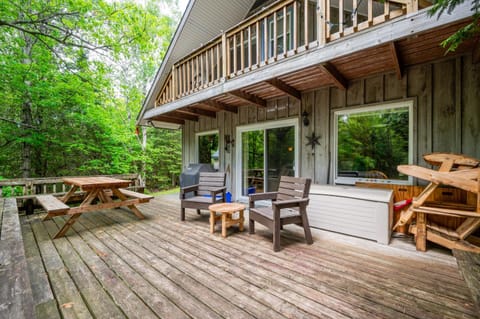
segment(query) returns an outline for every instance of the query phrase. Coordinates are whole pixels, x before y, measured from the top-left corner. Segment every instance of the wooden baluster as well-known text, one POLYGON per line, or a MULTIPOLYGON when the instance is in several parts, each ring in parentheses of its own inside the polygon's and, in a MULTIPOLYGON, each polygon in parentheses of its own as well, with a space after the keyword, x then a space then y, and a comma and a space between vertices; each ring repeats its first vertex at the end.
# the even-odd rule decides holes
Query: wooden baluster
POLYGON ((260 31, 260 23, 258 20, 256 23, 256 56, 257 56, 256 60, 256 64, 259 65, 260 65, 261 54, 260 53, 260 42, 261 38, 260 31))
POLYGON ((236 74, 237 72, 237 34, 234 34, 233 37, 233 70, 230 71, 232 71, 231 74, 236 74))
POLYGON ((211 82, 212 84, 215 80, 215 76, 214 69, 215 65, 214 60, 215 51, 217 47, 217 45, 214 45, 211 50, 210 53, 210 74, 211 82))
POLYGON ((268 62, 268 20, 266 16, 264 19, 264 61, 266 65, 268 62))
POLYGON ((172 66, 172 70, 171 73, 172 75, 171 96, 173 102, 176 98, 176 82, 175 84, 176 78, 176 69, 175 65, 172 66))
POLYGON ((247 42, 248 48, 248 52, 247 50, 248 55, 247 57, 248 61, 247 66, 250 71, 252 64, 252 30, 253 26, 249 26, 248 29, 248 38, 247 42))
POLYGON ((339 0, 339 7, 338 11, 339 19, 339 36, 342 37, 344 33, 344 0, 339 0))
POLYGON ((390 13, 390 5, 389 1, 385 0, 384 3, 384 15, 385 21, 389 19, 390 13))
POLYGON ((325 13, 326 11, 325 18, 325 31, 326 37, 325 35, 326 41, 326 42, 330 40, 331 36, 331 11, 330 0, 325 0, 325 13))
POLYGON ((368 0, 368 14, 367 18, 368 24, 370 27, 373 23, 373 0, 368 0))
POLYGON ((305 48, 307 49, 309 45, 309 26, 308 11, 309 13, 308 6, 308 0, 304 0, 304 40, 305 48))
POLYGON ((292 48, 296 53, 298 46, 298 33, 298 11, 297 7, 298 3, 296 0, 294 3, 293 1, 293 21, 292 19, 293 27, 293 34, 290 36, 293 36, 293 48, 292 48))
POLYGON ((273 17, 273 50, 272 55, 274 59, 275 60, 276 60, 278 52, 277 51, 277 16, 277 12, 274 12, 273 17))
POLYGON ((283 24, 283 56, 286 56, 287 54, 288 49, 287 44, 287 8, 286 5, 283 9, 283 17, 284 15, 283 24))
POLYGON ((199 62, 199 67, 200 71, 198 76, 197 76, 199 79, 198 84, 198 88, 203 88, 203 87, 205 83, 204 76, 205 68, 204 57, 205 53, 203 53, 198 56, 199 62))
POLYGON ((352 13, 353 11, 352 22, 353 32, 357 32, 358 30, 358 0, 353 0, 353 4, 352 13))
POLYGON ((241 69, 242 73, 245 68, 245 63, 244 46, 244 30, 241 30, 240 33, 240 62, 241 66, 240 71, 241 69))
POLYGON ((226 33, 223 33, 222 36, 222 52, 223 66, 222 70, 224 79, 227 79, 229 73, 228 70, 228 57, 229 53, 228 48, 228 43, 226 35, 226 33))

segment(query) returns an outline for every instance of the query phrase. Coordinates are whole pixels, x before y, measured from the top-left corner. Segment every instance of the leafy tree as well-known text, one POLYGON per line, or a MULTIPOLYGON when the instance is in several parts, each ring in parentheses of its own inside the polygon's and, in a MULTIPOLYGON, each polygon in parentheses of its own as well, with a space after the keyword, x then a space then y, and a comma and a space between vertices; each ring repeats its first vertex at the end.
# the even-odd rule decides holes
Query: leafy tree
MULTIPOLYGON (((456 50, 460 44, 466 40, 476 37, 480 34, 480 0, 471 0, 472 21, 460 29, 441 43, 443 47, 447 47, 447 52, 452 52, 456 50)), ((441 15, 446 12, 450 14, 459 5, 469 0, 434 0, 434 3, 428 13, 432 16, 437 15, 438 18, 441 15)))
MULTIPOLYGON (((0 106, 0 174, 5 177, 23 177, 121 173, 138 171, 144 155, 135 135, 135 120, 132 115, 138 112, 148 83, 162 59, 172 32, 176 16, 167 16, 161 13, 158 1, 149 1, 143 6, 134 1, 46 1, 34 0, 30 1, 12 1, 0 3, 0 83, 0 97, 3 102, 0 106)), ((163 0, 162 4, 176 6, 167 0, 163 0)))

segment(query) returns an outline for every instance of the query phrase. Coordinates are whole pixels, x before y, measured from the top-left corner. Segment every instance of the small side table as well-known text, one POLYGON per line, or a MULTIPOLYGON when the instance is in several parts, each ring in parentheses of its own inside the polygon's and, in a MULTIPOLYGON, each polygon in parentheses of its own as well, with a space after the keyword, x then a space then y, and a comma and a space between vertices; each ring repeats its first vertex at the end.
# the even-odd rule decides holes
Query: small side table
POLYGON ((237 203, 217 203, 209 206, 210 216, 210 233, 214 233, 215 225, 217 221, 222 220, 222 237, 226 237, 226 229, 234 225, 239 225, 239 230, 242 231, 244 230, 244 213, 245 205, 237 203), (233 220, 232 216, 235 212, 239 212, 239 218, 233 220), (217 216, 217 213, 221 213, 222 214, 217 216))

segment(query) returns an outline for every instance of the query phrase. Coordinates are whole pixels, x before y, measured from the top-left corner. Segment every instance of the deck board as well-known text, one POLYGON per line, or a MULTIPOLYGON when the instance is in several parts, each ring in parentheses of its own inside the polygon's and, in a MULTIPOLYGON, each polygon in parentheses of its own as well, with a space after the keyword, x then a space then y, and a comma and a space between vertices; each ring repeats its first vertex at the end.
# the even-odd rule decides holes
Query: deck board
POLYGON ((272 252, 271 234, 259 224, 253 236, 231 227, 228 238, 222 238, 220 233, 209 234, 208 213, 197 215, 194 210, 187 210, 187 221, 179 221, 180 208, 178 199, 165 195, 139 207, 147 219, 139 220, 131 213, 121 209, 92 213, 81 217, 64 238, 54 240, 50 239, 64 222, 64 217, 55 217, 52 221, 41 222, 41 216, 22 216, 26 251, 31 274, 38 273, 38 278, 32 278, 34 297, 36 304, 52 304, 55 297, 58 311, 66 318, 76 315, 80 317, 213 318, 425 318, 451 317, 475 318, 476 313, 470 293, 458 270, 454 257, 448 254, 438 255, 407 250, 360 239, 321 231, 313 231, 314 245, 306 245, 300 228, 289 225, 282 234, 282 252, 272 252), (42 278, 42 266, 37 265, 40 261, 45 267, 42 278), (43 284, 46 292, 41 294, 43 284))

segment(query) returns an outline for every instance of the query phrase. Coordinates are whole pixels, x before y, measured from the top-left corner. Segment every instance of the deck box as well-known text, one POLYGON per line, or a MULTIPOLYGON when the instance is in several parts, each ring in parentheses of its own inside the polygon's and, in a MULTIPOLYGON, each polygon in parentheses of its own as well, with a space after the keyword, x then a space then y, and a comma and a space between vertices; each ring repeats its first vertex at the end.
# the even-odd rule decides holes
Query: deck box
POLYGON ((377 241, 382 244, 388 244, 390 239, 393 220, 393 190, 364 188, 349 186, 319 185, 311 185, 310 196, 310 202, 307 211, 310 224, 311 227, 332 231, 377 241))

